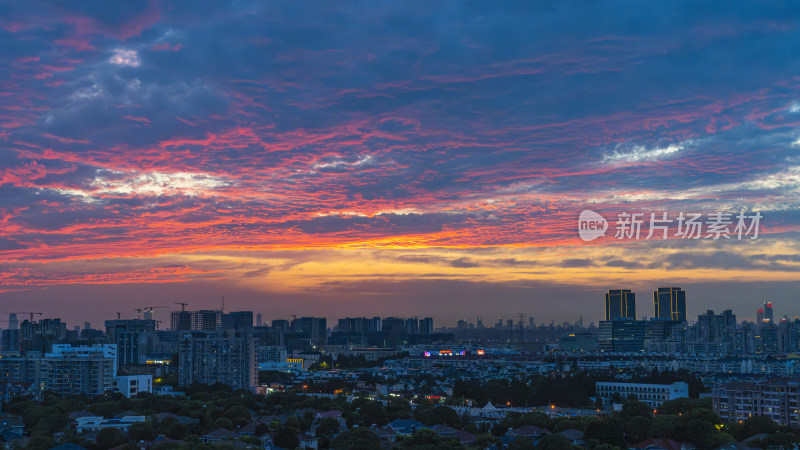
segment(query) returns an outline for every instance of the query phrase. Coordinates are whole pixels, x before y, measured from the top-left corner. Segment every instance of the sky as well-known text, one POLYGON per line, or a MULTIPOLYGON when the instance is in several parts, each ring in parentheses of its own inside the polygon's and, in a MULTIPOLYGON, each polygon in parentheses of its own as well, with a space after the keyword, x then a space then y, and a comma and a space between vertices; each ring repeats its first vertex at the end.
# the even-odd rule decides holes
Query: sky
POLYGON ((740 319, 753 319, 759 303, 773 301, 777 317, 800 313, 800 5, 780 2, 651 2, 307 1, 301 1, 0 2, 0 312, 35 311, 76 324, 137 315, 135 309, 153 305, 162 321, 178 301, 193 309, 218 308, 224 295, 226 310, 255 310, 269 320, 291 316, 432 316, 438 326, 482 316, 487 324, 523 313, 539 322, 603 320, 605 290, 625 287, 637 293, 637 315, 652 315, 652 291, 661 285, 685 288, 689 315, 732 308, 740 319), (682 213, 710 221, 713 214, 730 214, 732 232, 739 217, 761 220, 743 236, 680 238, 677 217, 682 213), (578 234, 578 217, 583 210, 596 211, 610 223, 605 236, 586 242, 578 234), (642 214, 645 222, 641 238, 615 238, 623 214, 642 214), (672 219, 666 232, 644 239, 651 216, 672 219))

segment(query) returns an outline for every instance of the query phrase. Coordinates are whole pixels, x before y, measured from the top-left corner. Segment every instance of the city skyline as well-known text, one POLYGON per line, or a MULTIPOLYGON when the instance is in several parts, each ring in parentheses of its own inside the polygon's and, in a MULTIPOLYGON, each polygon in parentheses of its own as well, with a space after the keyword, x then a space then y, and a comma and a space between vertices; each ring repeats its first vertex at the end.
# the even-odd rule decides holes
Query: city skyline
MULTIPOLYGON (((474 326, 482 319, 483 326, 488 328, 495 327, 495 320, 502 319, 504 328, 507 320, 512 320, 516 328, 522 313, 525 326, 533 319, 538 326, 550 324, 559 325, 566 323, 575 324, 581 321, 585 327, 591 323, 597 325, 600 321, 617 320, 607 316, 607 311, 597 318, 588 313, 561 320, 557 320, 532 311, 507 312, 492 316, 477 314, 471 316, 459 315, 451 321, 417 312, 410 314, 350 314, 326 315, 316 314, 311 311, 296 311, 283 315, 256 310, 237 308, 235 303, 226 308, 221 304, 214 306, 192 308, 189 303, 172 302, 180 307, 169 309, 173 306, 162 305, 134 308, 127 312, 117 311, 120 320, 138 319, 153 320, 164 326, 156 325, 161 329, 190 329, 195 321, 203 322, 202 314, 223 313, 234 315, 238 313, 251 313, 250 318, 254 325, 259 320, 269 325, 276 320, 284 321, 291 317, 323 317, 330 321, 329 328, 334 328, 338 319, 361 318, 403 318, 434 319, 437 328, 455 328, 460 320, 474 326), (186 312, 185 318, 181 321, 176 314, 186 312), (193 313, 201 313, 199 317, 192 316, 193 313), (184 324, 175 328, 176 323, 184 324)), ((727 309, 731 309, 740 320, 758 324, 765 308, 768 308, 770 321, 774 323, 780 322, 784 317, 791 320, 800 317, 800 309, 787 304, 775 314, 772 301, 753 303, 749 309, 724 308, 720 309, 706 308, 703 304, 694 305, 692 301, 685 302, 686 291, 678 287, 656 288, 654 295, 662 289, 680 290, 683 294, 686 321, 691 324, 709 311, 720 313, 727 309), (697 310, 696 314, 691 311, 697 310)), ((63 319, 72 326, 80 326, 90 322, 94 327, 116 317, 100 317, 96 320, 86 320, 86 316, 79 320, 71 320, 69 314, 27 312, 21 311, 13 313, 0 313, 4 318, 0 320, 0 329, 16 329, 23 320, 36 319, 63 319)), ((637 309, 637 316, 626 317, 630 320, 646 320, 664 318, 657 315, 655 303, 651 309, 637 309)), ((621 289, 613 289, 605 292, 605 304, 608 305, 609 292, 619 293, 621 289)), ((219 321, 221 316, 210 319, 219 321)), ((603 299, 597 303, 602 307, 603 299)), ((205 329, 201 324, 197 329, 205 329)))
POLYGON ((38 4, 11 1, 0 5, 0 291, 3 310, 57 312, 71 322, 97 321, 145 304, 189 302, 208 309, 224 295, 239 309, 289 314, 407 316, 418 310, 442 323, 454 323, 465 310, 487 318, 523 312, 560 321, 573 320, 577 310, 589 321, 604 317, 597 294, 624 286, 645 300, 657 286, 679 286, 691 293, 690 318, 708 309, 751 311, 747 305, 771 300, 789 309, 800 291, 800 84, 797 79, 800 8, 755 8, 748 2, 732 2, 724 11, 690 3, 624 2, 611 5, 454 2, 443 9, 429 2, 328 5, 289 2, 204 5, 155 1, 121 6, 110 3, 38 4), (579 216, 609 220, 607 234, 587 242, 579 236, 579 216), (679 236, 679 218, 697 214, 706 222, 697 239, 679 236), (761 216, 758 233, 736 237, 737 214, 761 216), (643 234, 618 229, 619 217, 640 217, 643 234), (730 237, 712 233, 713 215, 730 222, 730 237), (669 225, 650 227, 668 216, 669 225))

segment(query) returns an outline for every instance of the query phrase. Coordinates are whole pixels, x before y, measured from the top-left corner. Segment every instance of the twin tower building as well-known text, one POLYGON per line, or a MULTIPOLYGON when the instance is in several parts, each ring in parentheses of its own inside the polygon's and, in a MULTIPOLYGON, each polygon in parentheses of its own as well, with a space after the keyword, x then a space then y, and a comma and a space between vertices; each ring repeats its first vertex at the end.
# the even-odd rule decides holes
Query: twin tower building
MULTIPOLYGON (((654 314, 653 319, 662 319, 683 322, 686 320, 686 298, 685 291, 678 287, 659 287, 653 294, 654 314)), ((606 293, 605 308, 605 321, 622 320, 636 320, 636 314, 635 293, 627 289, 617 289, 615 290, 610 290, 606 293)))

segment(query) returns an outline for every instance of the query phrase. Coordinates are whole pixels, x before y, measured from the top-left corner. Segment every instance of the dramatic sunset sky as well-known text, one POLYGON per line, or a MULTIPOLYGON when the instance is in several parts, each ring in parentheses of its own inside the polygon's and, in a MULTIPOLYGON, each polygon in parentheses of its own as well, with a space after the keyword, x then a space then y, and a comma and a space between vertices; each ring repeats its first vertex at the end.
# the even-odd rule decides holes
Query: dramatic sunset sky
MULTIPOLYGON (((652 315, 652 289, 678 285, 687 290, 689 316, 730 308, 742 319, 753 318, 759 302, 774 301, 776 316, 800 314, 800 6, 782 3, 447 1, 369 1, 84 2, 5 1, 0 11, 0 311, 40 311, 76 324, 136 315, 134 308, 189 302, 189 308, 215 308, 224 294, 227 310, 254 309, 268 320, 296 315, 355 316, 433 316, 438 326, 481 315, 488 323, 523 312, 540 321, 601 320, 605 289, 635 289, 639 315, 652 315), (762 212, 759 239, 619 241, 609 234, 588 244, 578 238, 577 217, 586 208, 614 217, 621 212, 762 212)), ((157 309, 157 318, 166 319, 169 308, 157 309)))

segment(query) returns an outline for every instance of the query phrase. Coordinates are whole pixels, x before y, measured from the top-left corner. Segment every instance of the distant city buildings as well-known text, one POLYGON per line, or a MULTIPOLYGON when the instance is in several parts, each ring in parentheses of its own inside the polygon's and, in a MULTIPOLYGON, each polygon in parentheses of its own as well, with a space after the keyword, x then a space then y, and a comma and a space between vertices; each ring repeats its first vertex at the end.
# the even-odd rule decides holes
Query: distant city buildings
MULTIPOLYGON (((171 311, 169 329, 161 330, 150 306, 144 309, 144 318, 106 320, 104 330, 93 330, 89 324, 68 330, 66 324, 57 318, 18 320, 10 315, 8 328, 3 330, 0 359, 0 381, 6 396, 16 393, 39 393, 46 389, 66 395, 80 394, 95 395, 110 390, 131 397, 154 390, 153 379, 175 377, 182 386, 198 383, 222 383, 239 389, 255 389, 258 370, 276 370, 303 375, 313 364, 334 367, 338 358, 353 358, 357 361, 384 361, 406 352, 417 358, 478 358, 517 355, 538 360, 535 370, 544 370, 541 360, 557 352, 581 369, 639 368, 659 371, 683 369, 699 373, 794 375, 800 372, 800 317, 775 319, 771 301, 760 307, 757 320, 739 322, 731 309, 717 313, 711 310, 697 316, 697 321, 686 321, 686 292, 679 287, 660 287, 653 292, 654 313, 650 320, 636 319, 635 293, 626 289, 609 290, 605 296, 605 321, 585 325, 581 315, 573 322, 535 324, 532 317, 518 313, 488 326, 479 315, 474 324, 460 318, 454 327, 435 328, 432 317, 347 317, 338 319, 330 329, 326 317, 310 316, 277 318, 267 323, 251 311, 187 310, 182 302, 180 311, 171 311)), ((646 390, 627 392, 654 403, 675 392, 645 386, 646 390)), ((624 393, 626 388, 617 385, 615 393, 624 393)))

